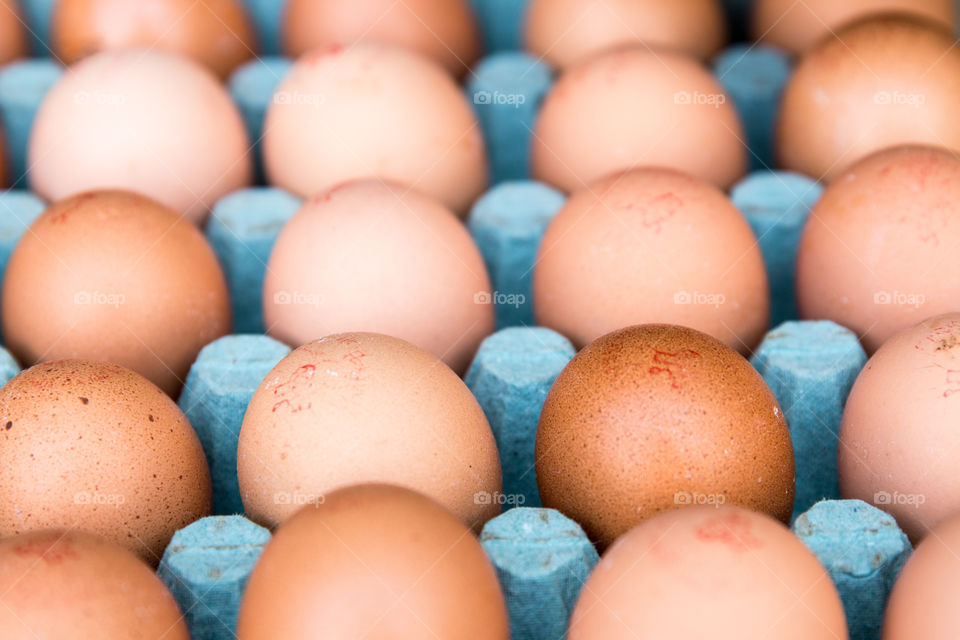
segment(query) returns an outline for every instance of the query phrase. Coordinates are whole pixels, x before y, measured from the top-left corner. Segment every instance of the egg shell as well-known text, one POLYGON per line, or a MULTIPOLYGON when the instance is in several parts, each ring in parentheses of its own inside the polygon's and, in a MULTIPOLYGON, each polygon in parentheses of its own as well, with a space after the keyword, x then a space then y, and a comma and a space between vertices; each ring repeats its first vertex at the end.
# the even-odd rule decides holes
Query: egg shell
POLYGON ((832 320, 855 331, 869 354, 874 352, 891 336, 930 316, 960 310, 960 251, 960 220, 956 215, 956 204, 960 199, 960 160, 950 151, 927 147, 902 147, 877 152, 854 165, 839 179, 829 185, 806 223, 798 252, 796 292, 800 314, 803 318, 832 320))
POLYGON ((257 46, 252 24, 240 0, 136 0, 58 0, 51 20, 53 52, 63 62, 69 65, 89 55, 106 50, 134 47, 156 48, 180 54, 208 67, 221 78, 226 78, 234 69, 253 57, 257 46))
POLYGON ((960 518, 953 517, 937 526, 909 557, 891 591, 885 612, 882 636, 882 640, 912 640, 916 638, 927 640, 948 640, 955 638, 960 624, 960 610, 956 605, 956 595, 960 588, 960 518))
POLYGON ((92 535, 70 530, 46 530, 0 539, 0 590, 3 594, 3 605, 0 609, 0 635, 6 640, 36 640, 40 638, 96 638, 100 640, 131 640, 161 637, 165 640, 189 640, 190 635, 175 600, 150 568, 128 550, 92 535))
POLYGON ((5 64, 16 59, 24 57, 28 54, 28 50, 25 31, 21 17, 17 0, 0 0, 0 64, 5 64))
POLYGON ((780 523, 762 514, 727 505, 718 507, 692 506, 665 513, 630 530, 608 550, 587 580, 572 616, 568 640, 632 640, 638 638, 670 638, 676 640, 757 640, 773 638, 780 640, 845 640, 848 636, 842 603, 834 585, 816 557, 780 523))
POLYGON ((956 117, 956 106, 960 100, 960 49, 956 49, 954 35, 940 24, 904 14, 878 17, 857 22, 839 31, 836 36, 825 40, 803 57, 784 91, 779 119, 777 149, 781 166, 829 182, 844 174, 849 166, 878 150, 905 144, 926 144, 960 150, 960 125, 956 117))
POLYGON ((343 184, 309 201, 285 226, 272 250, 263 287, 264 321, 271 335, 295 347, 322 336, 347 331, 374 331, 402 338, 436 355, 457 372, 463 374, 483 338, 494 331, 494 306, 490 301, 491 284, 481 253, 463 224, 441 203, 407 188, 373 179, 343 184))
POLYGON ((252 159, 244 123, 229 94, 212 73, 191 60, 160 50, 127 49, 97 53, 72 66, 48 92, 35 118, 28 149, 30 188, 50 202, 93 189, 128 189, 152 197, 200 224, 205 220, 212 205, 224 195, 250 184, 252 177, 252 159))
POLYGON ((960 313, 933 317, 899 333, 885 343, 868 362, 853 385, 846 404, 841 425, 838 464, 840 488, 844 497, 861 499, 889 512, 913 541, 920 539, 941 522, 960 513, 960 480, 955 472, 960 462, 960 453, 953 446, 960 413, 960 313))
POLYGON ((743 131, 736 110, 721 86, 708 70, 695 60, 677 53, 639 49, 623 49, 592 58, 565 71, 546 98, 536 122, 531 161, 534 178, 569 192, 579 189, 609 174, 641 166, 662 166, 685 171, 723 188, 729 187, 745 173, 747 165, 743 131))
POLYGON ((710 184, 667 169, 637 169, 604 179, 574 194, 550 224, 540 246, 533 279, 534 306, 537 323, 564 334, 580 347, 610 331, 642 322, 680 323, 708 333, 746 354, 759 343, 768 325, 770 298, 762 254, 748 223, 725 195, 710 184))
POLYGON ((736 504, 763 511, 787 523, 792 512, 794 495, 794 457, 789 432, 780 406, 761 377, 741 355, 705 334, 680 326, 650 324, 630 327, 605 335, 580 351, 558 377, 548 395, 540 417, 536 441, 536 476, 543 505, 558 510, 580 523, 592 540, 605 547, 638 523, 661 512, 689 504, 736 504))
POLYGON ((348 333, 324 338, 296 349, 265 377, 248 407, 240 433, 238 453, 239 486, 248 517, 270 528, 291 516, 303 503, 320 501, 331 490, 362 482, 388 482, 418 490, 437 500, 478 532, 487 520, 500 512, 497 497, 501 489, 501 469, 494 436, 479 404, 458 376, 432 355, 400 339, 372 333, 348 333))
POLYGON ((488 640, 510 639, 506 608, 496 575, 479 542, 464 525, 435 502, 413 491, 393 486, 372 484, 349 487, 328 495, 323 505, 305 507, 279 528, 263 552, 247 584, 238 620, 237 640, 316 638, 318 633, 330 638, 481 638, 488 640))
POLYGON ((211 482, 205 456, 195 432, 174 402, 155 385, 133 372, 111 363, 77 360, 64 360, 38 365, 24 371, 0 389, 0 535, 7 536, 50 528, 80 528, 122 545, 156 566, 174 532, 211 512, 211 482))
POLYGON ((368 0, 358 3, 351 0, 288 0, 284 14, 283 25, 284 50, 294 58, 315 49, 337 44, 351 45, 357 42, 376 42, 400 46, 430 58, 457 76, 463 76, 479 57, 481 49, 478 30, 470 3, 466 0, 405 0, 399 3, 392 0, 368 0))
POLYGON ((533 0, 528 10, 525 26, 525 45, 530 52, 559 68, 566 68, 610 49, 629 45, 679 51, 705 61, 719 51, 726 39, 726 27, 723 6, 718 0, 687 0, 680 2, 669 0, 606 0, 600 4, 592 0, 533 0))
POLYGON ((168 208, 134 193, 110 191, 85 193, 57 203, 35 220, 16 246, 5 271, 0 306, 5 344, 23 364, 65 358, 88 358, 116 362, 140 373, 175 397, 201 347, 230 332, 230 309, 226 283, 215 255, 200 231, 168 208))
POLYGON ((271 183, 307 198, 350 179, 377 177, 411 186, 438 199, 462 217, 487 185, 487 170, 482 133, 469 103, 451 76, 441 66, 419 55, 393 46, 366 43, 345 47, 340 45, 312 51, 299 59, 278 88, 265 120, 263 150, 266 173, 271 183))
POLYGON ((776 46, 792 54, 801 54, 812 48, 822 39, 833 35, 835 31, 855 21, 883 13, 909 13, 935 21, 952 30, 956 27, 956 3, 952 0, 846 0, 839 2, 832 0, 806 0, 799 2, 792 0, 757 0, 753 3, 751 19, 751 31, 755 40, 776 46))

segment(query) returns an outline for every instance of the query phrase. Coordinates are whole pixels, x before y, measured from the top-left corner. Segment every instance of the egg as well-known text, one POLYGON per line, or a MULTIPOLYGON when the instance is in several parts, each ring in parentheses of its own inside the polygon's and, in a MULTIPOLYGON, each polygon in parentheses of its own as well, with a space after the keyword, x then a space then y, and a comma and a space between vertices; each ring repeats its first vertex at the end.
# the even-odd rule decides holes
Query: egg
POLYGON ((0 537, 53 528, 75 528, 98 535, 129 549, 156 566, 174 532, 211 512, 211 482, 206 460, 198 437, 177 405, 155 385, 136 373, 112 363, 82 360, 62 360, 34 366, 17 375, 0 390, 0 537))
POLYGON ((845 640, 848 636, 843 606, 834 584, 813 553, 783 525, 765 515, 732 506, 683 508, 658 516, 634 528, 609 549, 587 579, 572 615, 568 640, 632 640, 640 638, 670 638, 674 640, 769 640, 845 640))
POLYGON ((709 333, 731 347, 746 353, 759 343, 768 325, 770 300, 763 259, 748 223, 723 193, 710 184, 672 170, 648 168, 611 176, 575 193, 552 221, 541 243, 534 272, 533 292, 536 321, 565 335, 579 347, 607 333, 632 324, 658 322, 681 324, 709 333))
POLYGON ((51 19, 53 53, 65 64, 72 64, 89 55, 106 50, 134 47, 148 47, 174 52, 190 58, 207 67, 221 78, 225 78, 237 67, 254 57, 257 46, 252 24, 241 0, 136 0, 58 0, 51 19))
POLYGON ((960 588, 960 518, 954 517, 938 526, 916 549, 907 560, 891 590, 885 612, 882 633, 883 640, 912 640, 916 638, 927 640, 949 640, 955 638, 960 627, 960 612, 956 605, 956 595, 960 588))
POLYGON ((227 91, 208 70, 189 60, 161 50, 128 49, 94 54, 70 68, 48 92, 37 113, 30 136, 28 154, 30 187, 49 202, 94 189, 127 189, 147 195, 201 224, 218 198, 250 184, 252 177, 252 163, 245 126, 227 91))
POLYGON ((28 47, 25 30, 20 15, 19 3, 15 0, 0 0, 0 64, 5 64, 16 59, 28 56, 28 47))
POLYGON ((258 388, 247 409, 239 436, 238 459, 239 486, 247 516, 270 528, 289 518, 302 504, 321 501, 327 493, 341 487, 364 482, 387 482, 411 488, 430 496, 476 530, 499 511, 501 483, 500 462, 492 431, 479 404, 459 377, 434 356, 402 340, 373 333, 343 333, 300 346, 273 368, 258 388))
POLYGON ((960 483, 956 475, 960 454, 952 445, 960 415, 960 312, 931 317, 889 339, 870 359, 855 381, 845 405, 840 433, 838 468, 841 493, 844 497, 861 499, 889 512, 913 541, 921 540, 931 528, 960 513, 960 483))
POLYGON ((376 44, 360 44, 315 50, 300 58, 280 85, 267 112, 264 128, 263 153, 266 172, 271 183, 307 198, 350 179, 378 177, 411 186, 441 201, 462 217, 484 189, 487 183, 487 170, 482 133, 470 104, 450 75, 437 64, 417 54, 395 47, 376 44))
POLYGON ((806 0, 799 2, 792 0, 756 0, 752 8, 751 31, 755 40, 776 46, 792 54, 801 54, 810 49, 822 39, 831 36, 837 30, 852 22, 874 15, 886 13, 908 13, 936 21, 953 30, 956 25, 956 8, 953 0, 846 0, 839 2, 832 0, 806 0))
POLYGON ((508 640, 510 636, 506 608, 497 577, 479 542, 462 523, 433 501, 413 491, 393 486, 372 484, 348 487, 330 494, 322 505, 304 507, 277 530, 252 572, 243 597, 237 624, 237 640, 275 639, 296 640, 319 637, 342 638, 482 638, 486 640, 508 640))
POLYGON ((696 60, 677 53, 634 48, 616 51, 592 58, 565 71, 546 97, 536 120, 531 153, 531 171, 535 178, 570 193, 610 174, 640 166, 663 166, 687 172, 723 188, 729 187, 743 175, 747 166, 743 132, 736 110, 715 77, 696 60))
POLYGON ((536 479, 544 506, 557 509, 581 524, 590 538, 604 548, 635 525, 662 512, 691 504, 740 505, 767 513, 787 523, 794 501, 794 459, 789 431, 777 401, 757 371, 739 354, 707 335, 686 327, 657 324, 632 326, 601 337, 580 351, 558 376, 545 401, 536 434, 536 479))
POLYGON ((88 534, 64 529, 33 532, 0 540, 0 591, 3 605, 0 609, 0 635, 6 640, 36 640, 42 638, 96 638, 100 640, 132 640, 142 638, 162 638, 166 640, 189 640, 190 634, 174 598, 150 568, 126 549, 88 534))
POLYGON ((375 180, 346 183, 309 201, 285 226, 272 251, 265 278, 263 298, 265 323, 271 335, 295 347, 325 335, 347 331, 372 331, 399 337, 433 353, 460 374, 464 372, 483 338, 494 331, 494 310, 490 294, 491 285, 482 256, 464 225, 439 202, 404 187, 375 180))
POLYGON ((960 160, 949 150, 911 146, 885 150, 865 158, 828 186, 805 226, 798 251, 796 288, 799 310, 803 318, 832 320, 853 330, 860 338, 870 354, 893 335, 932 315, 960 310, 960 282, 955 274, 960 273, 960 222, 955 213, 960 194, 960 160))
POLYGON ((4 274, 0 307, 5 345, 23 364, 66 358, 84 358, 112 361, 136 371, 175 397, 201 347, 230 332, 230 305, 225 278, 214 253, 201 232, 175 212, 147 198, 129 192, 103 191, 85 193, 56 203, 35 220, 14 249, 4 274))
POLYGON ((534 55, 559 68, 566 68, 610 49, 632 45, 640 45, 646 48, 676 50, 705 61, 719 51, 726 39, 726 27, 723 6, 718 0, 686 0, 682 2, 667 0, 557 0, 533 0, 528 10, 525 26, 525 47, 534 55))
POLYGON ((360 3, 349 0, 288 0, 283 19, 283 41, 286 52, 293 57, 298 57, 314 49, 338 44, 351 45, 357 42, 379 42, 403 47, 432 59, 457 76, 462 76, 478 59, 481 49, 478 29, 470 3, 466 0, 406 0, 400 3, 389 0, 366 0, 360 3))
POLYGON ((777 151, 781 167, 831 182, 845 173, 848 167, 872 153, 892 146, 915 144, 942 146, 954 151, 960 149, 960 125, 956 118, 956 106, 960 100, 960 51, 956 48, 953 34, 940 24, 905 15, 879 17, 857 22, 825 40, 803 57, 784 90, 778 126, 777 151))

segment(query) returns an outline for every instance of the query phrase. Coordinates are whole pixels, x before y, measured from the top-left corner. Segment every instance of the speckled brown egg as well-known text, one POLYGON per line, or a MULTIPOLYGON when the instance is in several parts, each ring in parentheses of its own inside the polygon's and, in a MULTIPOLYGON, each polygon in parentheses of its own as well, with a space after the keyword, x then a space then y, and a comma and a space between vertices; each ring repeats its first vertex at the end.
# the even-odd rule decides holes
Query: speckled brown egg
POLYGON ((36 640, 42 638, 96 638, 100 640, 189 640, 190 634, 174 598, 152 570, 128 550, 92 535, 72 530, 45 530, 4 538, 0 543, 0 634, 5 640, 36 640))
POLYGON ((901 147, 878 152, 857 163, 827 188, 806 223, 798 253, 796 290, 800 315, 809 319, 830 319, 853 330, 860 338, 870 354, 895 333, 933 315, 960 310, 960 219, 956 214, 956 204, 960 199, 960 161, 953 152, 929 147, 901 147))
POLYGON ((610 49, 629 45, 680 51, 706 61, 721 48, 726 38, 726 28, 723 7, 718 0, 608 0, 601 2, 590 0, 533 0, 528 10, 525 26, 526 47, 531 53, 557 67, 564 68, 610 49))
POLYGON ((359 42, 379 42, 401 46, 431 58, 458 76, 463 75, 477 60, 481 49, 478 30, 469 0, 405 0, 401 3, 390 0, 288 0, 283 21, 283 43, 287 54, 297 57, 311 50, 337 44, 350 45, 359 42))
POLYGON ((0 535, 6 536, 50 528, 75 528, 94 533, 132 550, 150 563, 157 563, 174 532, 211 512, 211 483, 205 456, 195 432, 175 403, 160 389, 141 376, 116 364, 79 360, 64 360, 37 365, 21 373, 0 389, 0 535))
POLYGON ((902 144, 924 144, 960 150, 960 124, 956 117, 956 106, 960 101, 960 49, 956 48, 953 33, 938 23, 907 15, 888 15, 856 22, 823 41, 802 58, 784 92, 779 120, 777 150, 781 166, 829 182, 843 175, 849 166, 875 151, 902 144))
POLYGON ((491 283, 481 254, 463 223, 439 202, 407 188, 375 179, 345 183, 307 202, 285 226, 275 244, 268 263, 263 290, 264 319, 269 334, 295 347, 326 335, 348 331, 378 332, 401 338, 431 352, 462 375, 483 339, 494 331, 494 306, 483 302, 490 297, 491 283))
POLYGON ((325 502, 315 507, 305 507, 280 527, 266 547, 250 577, 242 600, 237 627, 237 640, 306 640, 318 637, 383 639, 394 638, 421 638, 505 640, 510 639, 506 608, 497 577, 479 542, 460 521, 435 502, 416 492, 390 485, 369 484, 345 488, 328 495, 325 502))
POLYGON ((913 14, 937 21, 952 30, 956 23, 956 9, 954 0, 819 0, 757 0, 752 7, 751 31, 755 40, 776 46, 792 54, 800 54, 808 50, 823 38, 828 37, 851 22, 873 15, 891 12, 901 12, 913 14))
POLYGON ((302 346, 283 359, 264 379, 247 408, 239 437, 238 460, 239 485, 247 516, 266 526, 275 526, 293 514, 304 503, 320 501, 326 493, 343 486, 364 482, 388 482, 417 490, 435 499, 476 530, 500 511, 496 495, 501 489, 500 461, 492 432, 479 404, 459 377, 436 357, 398 338, 369 333, 350 333, 330 336, 302 346))
POLYGON ((684 171, 723 188, 729 187, 743 175, 747 166, 743 132, 736 109, 715 77, 696 60, 675 52, 630 48, 595 56, 564 71, 545 99, 536 121, 531 153, 532 177, 570 193, 610 174, 640 166, 660 166, 684 171))
POLYGON ((641 524, 619 539, 606 553, 587 580, 572 615, 569 640, 637 640, 641 639, 702 640, 847 640, 848 634, 843 605, 835 586, 815 555, 784 526, 766 515, 727 505, 716 508, 707 506, 690 507, 662 514, 641 524))
POLYGON ((541 243, 533 280, 534 307, 537 323, 560 332, 580 347, 611 331, 634 324, 655 322, 685 325, 707 333, 745 354, 758 345, 768 325, 770 299, 764 262, 755 237, 744 217, 721 191, 710 184, 675 171, 649 168, 612 176, 575 193, 551 222, 541 243))
POLYGON ((26 34, 20 14, 21 12, 17 0, 0 0, 0 64, 5 64, 11 61, 28 55, 28 50, 26 34))
POLYGON ((912 540, 917 541, 942 522, 960 514, 960 483, 956 471, 960 463, 960 452, 953 446, 960 417, 960 312, 930 318, 893 336, 872 356, 855 381, 846 403, 841 426, 838 466, 840 490, 844 497, 861 499, 889 512, 912 540))
POLYGON ((254 56, 257 45, 251 22, 240 0, 137 0, 58 0, 52 18, 52 45, 55 55, 66 64, 71 64, 84 57, 105 50, 140 46, 167 50, 192 58, 224 79, 238 66, 254 56))
POLYGON ((536 437, 536 479, 544 506, 556 508, 582 525, 590 538, 604 548, 636 524, 660 512, 691 504, 734 504, 765 512, 786 522, 792 513, 794 494, 794 460, 790 436, 781 408, 762 378, 742 356, 706 334, 681 326, 649 324, 625 328, 601 337, 580 351, 560 374, 546 398, 536 437))
POLYGON ((265 117, 263 147, 264 167, 271 183, 304 197, 311 197, 343 182, 364 178, 378 178, 404 184, 439 200, 462 217, 487 186, 487 167, 482 133, 472 107, 452 77, 441 66, 420 55, 395 46, 363 43, 315 50, 301 57, 280 84, 265 117))
POLYGON ((6 270, 0 303, 6 347, 24 364, 64 358, 84 358, 113 361, 137 371, 175 397, 201 347, 230 332, 230 310, 225 278, 214 253, 201 232, 193 224, 162 205, 133 193, 108 191, 84 193, 53 205, 33 223, 14 249, 6 270))

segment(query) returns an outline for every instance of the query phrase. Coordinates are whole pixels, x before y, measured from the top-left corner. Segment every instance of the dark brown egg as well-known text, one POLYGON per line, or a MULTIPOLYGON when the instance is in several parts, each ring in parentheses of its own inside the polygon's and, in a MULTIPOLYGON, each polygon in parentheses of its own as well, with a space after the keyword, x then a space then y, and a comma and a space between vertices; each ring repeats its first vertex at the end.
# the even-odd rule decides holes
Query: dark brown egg
POLYGON ((54 53, 68 65, 88 55, 110 49, 141 47, 164 49, 192 58, 224 79, 238 66, 254 56, 257 46, 251 22, 240 0, 109 0, 58 0, 52 19, 52 34, 54 53))
POLYGON ((27 55, 28 49, 25 31, 18 4, 16 0, 0 0, 0 64, 4 64, 27 55))
POLYGON ((762 378, 742 356, 712 337, 686 327, 650 324, 630 327, 603 336, 584 348, 559 375, 547 398, 540 419, 536 442, 536 474, 543 505, 558 509, 581 524, 590 537, 604 547, 638 523, 658 513, 689 504, 733 504, 747 507, 787 521, 794 505, 794 460, 790 436, 782 411, 762 378))
POLYGON ((142 639, 189 640, 190 635, 176 602, 162 582, 150 568, 126 549, 91 535, 68 530, 46 530, 5 538, 0 542, 0 636, 6 640, 32 640, 62 638, 95 638, 99 640, 127 640, 142 639))
POLYGON ((24 371, 0 389, 0 537, 51 528, 75 528, 94 533, 130 549, 156 565, 174 532, 211 512, 211 480, 201 443, 183 413, 167 395, 140 375, 111 363, 76 360, 43 363, 24 371))
POLYGON ((497 577, 479 542, 459 520, 429 498, 410 490, 388 485, 355 485, 329 494, 321 505, 306 506, 279 528, 261 556, 248 582, 239 615, 236 637, 240 640, 304 640, 318 638, 419 638, 507 640, 509 636, 506 608, 497 577))

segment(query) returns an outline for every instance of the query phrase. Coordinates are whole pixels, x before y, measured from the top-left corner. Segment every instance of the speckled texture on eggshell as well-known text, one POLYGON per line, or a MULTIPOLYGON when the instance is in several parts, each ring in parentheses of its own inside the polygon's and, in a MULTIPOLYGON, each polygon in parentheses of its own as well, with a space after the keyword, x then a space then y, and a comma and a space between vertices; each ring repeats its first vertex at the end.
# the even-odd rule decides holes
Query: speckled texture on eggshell
POLYGON ((477 531, 500 510, 501 471, 494 436, 479 404, 459 377, 434 356, 402 340, 378 334, 354 333, 330 336, 297 348, 265 377, 246 411, 239 439, 238 464, 240 490, 248 518, 271 528, 292 515, 302 504, 319 500, 333 489, 361 482, 389 482, 418 490, 440 502, 477 531))
POLYGON ((787 521, 792 513, 794 494, 794 461, 790 435, 780 407, 759 374, 740 355, 709 336, 689 328, 667 325, 638 325, 607 334, 584 348, 558 376, 542 410, 536 441, 536 474, 543 505, 556 509, 580 523, 591 538, 604 548, 637 523, 663 511, 704 502, 742 505, 787 521))
POLYGON ((323 505, 305 507, 278 529, 264 551, 249 580, 241 606, 237 629, 237 640, 306 640, 319 637, 340 638, 421 638, 506 640, 510 637, 505 603, 494 569, 476 538, 451 514, 431 500, 410 490, 384 485, 353 486, 330 494, 323 505))
POLYGON ((0 609, 0 635, 6 640, 37 640, 41 638, 96 638, 100 640, 139 640, 159 638, 166 640, 189 640, 190 634, 174 599, 151 569, 126 549, 91 535, 68 530, 46 530, 5 538, 0 543, 0 589, 3 605, 0 609))
POLYGON ((184 415, 166 394, 142 377, 117 365, 95 361, 66 360, 40 364, 23 372, 0 389, 0 535, 6 536, 53 527, 79 528, 118 543, 155 565, 175 531, 210 513, 211 489, 209 472, 200 442, 184 415))
POLYGON ((4 277, 0 312, 6 345, 22 364, 65 358, 86 358, 112 361, 137 371, 175 397, 201 347, 230 332, 230 310, 226 282, 213 250, 195 226, 162 205, 130 192, 89 192, 54 204, 30 226, 12 253, 4 277))

